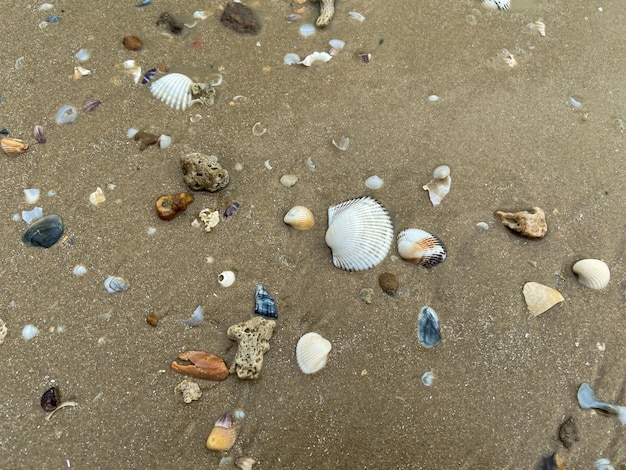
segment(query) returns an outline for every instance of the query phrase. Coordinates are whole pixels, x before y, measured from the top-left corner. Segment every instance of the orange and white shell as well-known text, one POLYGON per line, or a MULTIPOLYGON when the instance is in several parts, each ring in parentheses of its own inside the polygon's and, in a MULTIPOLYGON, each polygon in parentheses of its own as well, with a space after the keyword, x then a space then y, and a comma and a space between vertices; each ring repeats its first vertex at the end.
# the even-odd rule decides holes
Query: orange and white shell
POLYGON ((604 288, 609 284, 610 278, 610 271, 608 265, 602 261, 597 259, 584 259, 575 263, 572 268, 573 272, 578 275, 578 281, 583 285, 592 289, 599 290, 604 288))
POLYGON ((231 449, 236 441, 237 435, 236 429, 233 427, 232 416, 228 413, 224 413, 219 417, 214 426, 206 441, 206 447, 211 450, 223 451, 227 451, 231 449))
POLYGON ((29 147, 29 145, 24 143, 22 140, 13 138, 4 138, 0 140, 0 145, 5 154, 9 156, 16 156, 21 154, 25 152, 29 147))
POLYGON ((310 209, 304 206, 299 205, 295 206, 288 211, 283 220, 287 224, 299 230, 307 230, 313 227, 315 222, 313 214, 310 209))
POLYGON ((398 234, 397 241, 398 252, 401 258, 427 268, 431 268, 444 261, 447 256, 447 252, 441 241, 433 235, 423 230, 412 228, 403 231, 398 234))
POLYGON ((330 342, 317 333, 311 332, 302 336, 299 340, 296 347, 296 357, 298 365, 304 374, 312 374, 319 371, 326 365, 327 359, 332 347, 330 342))

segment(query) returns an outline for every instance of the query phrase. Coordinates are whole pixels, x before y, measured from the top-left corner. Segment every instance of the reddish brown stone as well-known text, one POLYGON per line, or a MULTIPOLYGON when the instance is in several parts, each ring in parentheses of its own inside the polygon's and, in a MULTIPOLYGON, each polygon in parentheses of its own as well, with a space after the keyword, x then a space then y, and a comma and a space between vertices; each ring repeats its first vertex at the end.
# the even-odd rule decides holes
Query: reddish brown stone
POLYGON ((142 48, 143 44, 141 40, 138 37, 130 35, 132 36, 125 36, 123 39, 123 44, 125 48, 132 51, 136 51, 142 48))

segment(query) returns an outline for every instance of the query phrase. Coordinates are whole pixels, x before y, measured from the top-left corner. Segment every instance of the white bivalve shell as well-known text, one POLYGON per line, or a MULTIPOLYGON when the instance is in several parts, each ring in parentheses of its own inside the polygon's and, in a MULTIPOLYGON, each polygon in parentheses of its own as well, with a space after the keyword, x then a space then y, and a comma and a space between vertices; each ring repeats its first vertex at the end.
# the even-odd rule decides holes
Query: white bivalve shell
POLYGON ((284 220, 285 223, 299 230, 308 230, 314 226, 314 217, 312 212, 308 208, 304 206, 298 205, 289 210, 287 214, 285 215, 284 220))
POLYGON ((298 365, 304 374, 312 374, 322 369, 326 364, 328 355, 332 348, 332 346, 330 342, 317 333, 311 332, 302 336, 299 340, 296 347, 296 357, 298 365))
POLYGON ((173 108, 184 111, 191 105, 193 98, 190 89, 193 82, 192 79, 183 74, 177 73, 171 73, 164 76, 152 84, 150 88, 151 93, 158 99, 173 108))
POLYGON ((393 241, 393 225, 388 212, 384 206, 372 197, 362 197, 343 202, 328 209, 328 222, 329 226, 325 238, 326 244, 332 249, 333 262, 336 267, 349 271, 360 271, 369 269, 377 265, 387 256, 393 241))
POLYGON ((433 235, 423 230, 412 228, 403 231, 398 234, 397 243, 398 252, 401 258, 427 268, 431 268, 444 261, 447 256, 447 252, 441 241, 433 235))
POLYGON ((597 259, 584 259, 575 263, 572 268, 572 271, 578 275, 578 281, 583 285, 592 289, 599 290, 604 288, 609 284, 610 278, 610 271, 608 265, 602 261, 597 259))
POLYGON ((234 272, 232 271, 224 271, 218 275, 218 280, 219 284, 223 287, 229 287, 235 282, 236 276, 234 272))

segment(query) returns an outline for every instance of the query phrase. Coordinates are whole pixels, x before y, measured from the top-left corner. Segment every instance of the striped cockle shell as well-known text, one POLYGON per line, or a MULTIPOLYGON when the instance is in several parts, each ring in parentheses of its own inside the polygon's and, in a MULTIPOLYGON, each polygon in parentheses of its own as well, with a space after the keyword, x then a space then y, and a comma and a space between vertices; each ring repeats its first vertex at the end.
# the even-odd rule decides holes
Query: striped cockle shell
POLYGON ((433 235, 423 230, 412 228, 403 231, 398 234, 397 242, 397 246, 400 257, 406 260, 422 266, 426 268, 431 268, 444 261, 447 256, 447 252, 441 241, 433 235))
POLYGON ((311 332, 302 336, 299 340, 296 347, 296 357, 298 365, 304 374, 312 374, 322 369, 326 364, 328 355, 332 348, 332 346, 330 342, 317 333, 311 332))
POLYGON ((597 259, 582 259, 573 265, 572 270, 578 277, 578 281, 583 285, 592 289, 599 290, 605 288, 608 284, 610 280, 610 271, 608 265, 602 261, 597 259))
POLYGON ((388 212, 383 205, 373 198, 368 196, 349 200, 328 208, 328 222, 329 226, 325 238, 326 244, 332 249, 333 262, 336 267, 351 271, 367 270, 377 265, 387 256, 393 241, 393 225, 388 212))
POLYGON ((164 76, 152 84, 150 88, 151 93, 158 99, 173 108, 182 110, 183 111, 192 104, 192 95, 190 89, 193 83, 192 79, 183 74, 177 73, 171 73, 164 76))
POLYGON ((11 138, 4 138, 0 140, 0 145, 4 153, 9 156, 16 156, 21 154, 25 152, 29 147, 29 145, 24 143, 21 139, 11 138))
POLYGON ((313 214, 310 209, 304 206, 298 205, 290 209, 284 217, 284 222, 289 225, 299 230, 308 230, 314 226, 314 218, 313 214))

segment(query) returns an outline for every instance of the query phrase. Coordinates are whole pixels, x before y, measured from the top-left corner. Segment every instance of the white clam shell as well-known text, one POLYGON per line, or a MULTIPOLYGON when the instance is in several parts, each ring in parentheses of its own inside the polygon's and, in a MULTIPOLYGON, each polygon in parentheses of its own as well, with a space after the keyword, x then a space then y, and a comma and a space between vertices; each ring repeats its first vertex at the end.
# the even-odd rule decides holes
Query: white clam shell
POLYGON ((610 271, 608 265, 602 261, 597 259, 584 259, 575 263, 572 268, 572 271, 578 275, 578 281, 583 285, 592 289, 599 290, 604 288, 609 284, 610 278, 610 271))
POLYGON ((190 106, 192 101, 192 96, 190 89, 193 82, 192 79, 183 74, 177 73, 171 73, 164 76, 152 84, 150 88, 151 93, 158 99, 173 108, 183 110, 190 106))
POLYGON ((329 226, 325 238, 326 244, 332 249, 333 262, 336 267, 351 271, 367 270, 377 265, 387 256, 393 241, 393 226, 388 211, 375 199, 371 197, 362 197, 343 202, 328 209, 328 222, 329 226))
POLYGON ((298 365, 304 374, 312 374, 322 369, 326 364, 328 355, 332 348, 332 346, 330 342, 317 333, 311 332, 302 336, 299 340, 296 347, 296 357, 298 365))
POLYGON ((284 217, 284 222, 289 225, 299 230, 308 230, 314 226, 314 216, 310 209, 304 206, 298 205, 290 209, 284 217))
POLYGON ((235 273, 232 271, 224 271, 218 275, 218 281, 220 285, 224 287, 228 287, 232 285, 235 281, 236 277, 235 273))
POLYGON ((447 251, 439 239, 433 235, 421 229, 411 228, 403 231, 398 234, 397 243, 398 252, 401 258, 427 268, 431 268, 444 261, 447 256, 447 251))

